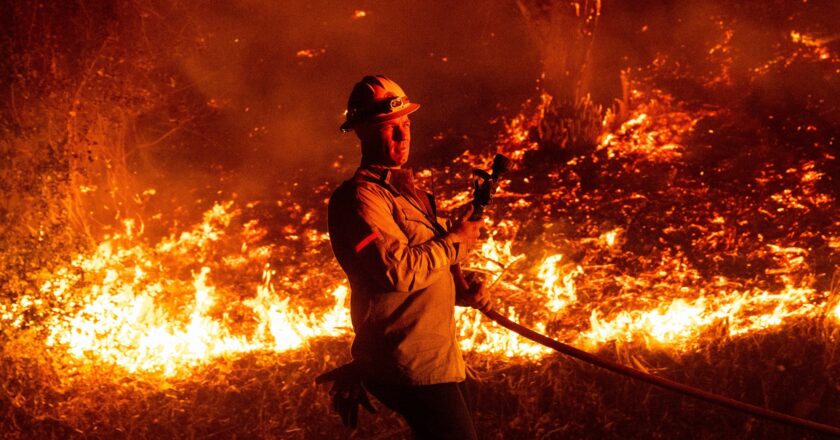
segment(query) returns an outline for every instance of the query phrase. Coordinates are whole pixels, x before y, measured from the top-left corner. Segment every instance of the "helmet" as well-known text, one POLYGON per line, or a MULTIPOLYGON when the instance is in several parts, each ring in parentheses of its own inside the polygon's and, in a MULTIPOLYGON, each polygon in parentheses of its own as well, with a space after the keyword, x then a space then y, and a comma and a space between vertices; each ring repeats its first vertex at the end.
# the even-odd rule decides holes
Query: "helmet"
POLYGON ((354 86, 349 98, 346 114, 346 121, 340 126, 341 132, 349 132, 358 124, 364 122, 381 122, 407 115, 419 109, 420 105, 415 103, 410 103, 403 90, 392 80, 382 75, 366 76, 354 86))

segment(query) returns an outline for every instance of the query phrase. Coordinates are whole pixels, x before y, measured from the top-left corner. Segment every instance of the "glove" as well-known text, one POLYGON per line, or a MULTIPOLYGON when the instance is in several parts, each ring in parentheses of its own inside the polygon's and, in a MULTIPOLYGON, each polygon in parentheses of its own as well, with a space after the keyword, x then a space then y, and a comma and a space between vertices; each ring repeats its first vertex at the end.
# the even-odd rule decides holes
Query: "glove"
POLYGON ((456 305, 467 307, 471 307, 483 311, 485 311, 491 308, 491 296, 482 279, 476 272, 465 272, 464 277, 468 287, 465 291, 459 291, 456 295, 456 305))
POLYGON ((371 413, 377 413, 376 409, 369 400, 367 393, 362 384, 362 375, 357 365, 352 362, 329 371, 315 378, 316 384, 334 382, 330 391, 333 403, 333 410, 339 414, 345 427, 356 428, 358 420, 358 408, 360 404, 371 413))

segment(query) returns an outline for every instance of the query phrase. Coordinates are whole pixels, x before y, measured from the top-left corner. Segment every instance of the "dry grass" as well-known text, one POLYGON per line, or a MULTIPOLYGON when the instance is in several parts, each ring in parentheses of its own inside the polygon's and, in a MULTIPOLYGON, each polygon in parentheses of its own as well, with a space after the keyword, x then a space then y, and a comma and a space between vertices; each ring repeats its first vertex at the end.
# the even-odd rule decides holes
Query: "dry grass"
MULTIPOLYGON (((303 350, 282 354, 256 353, 237 359, 222 359, 194 371, 188 378, 168 381, 125 375, 102 368, 67 377, 35 342, 5 345, 0 368, 2 375, 2 431, 7 438, 406 438, 407 432, 399 418, 384 408, 378 415, 363 414, 359 430, 346 430, 329 410, 329 396, 313 384, 314 376, 345 358, 347 340, 314 341, 303 350)), ((482 373, 483 381, 473 386, 477 425, 482 438, 693 438, 700 439, 821 438, 813 434, 746 417, 645 385, 558 355, 530 363, 470 355, 470 363, 482 373)), ((794 415, 830 423, 837 419, 840 408, 838 394, 837 327, 802 322, 771 333, 730 340, 712 340, 696 352, 682 355, 632 348, 633 356, 657 374, 794 415)), ((600 351, 605 356, 628 352, 628 347, 600 351)))
MULTIPOLYGON (((684 137, 685 154, 679 162, 656 162, 634 155, 612 160, 603 149, 573 163, 558 141, 527 154, 509 189, 516 194, 544 190, 540 206, 511 209, 497 216, 522 220, 518 239, 530 262, 560 249, 576 263, 609 269, 593 270, 578 294, 588 302, 616 310, 628 301, 614 281, 615 274, 655 274, 659 260, 677 255, 692 264, 701 281, 722 274, 742 284, 776 290, 784 282, 762 239, 812 249, 804 268, 790 275, 797 282, 837 295, 831 280, 840 259, 825 237, 837 231, 836 214, 838 163, 824 156, 837 153, 836 139, 829 143, 830 133, 836 132, 836 110, 779 103, 771 85, 796 83, 796 74, 806 74, 808 84, 784 89, 798 99, 832 97, 837 84, 820 73, 828 67, 800 54, 786 67, 777 63, 756 79, 718 78, 718 73, 669 71, 667 60, 640 82, 666 89, 674 102, 649 107, 656 118, 714 108, 684 137), (769 197, 787 189, 797 196, 828 194, 835 202, 777 215, 760 214, 779 208, 769 197), (618 253, 600 254, 574 240, 616 226, 625 227, 627 237, 618 253), (722 232, 720 240, 706 240, 701 231, 720 210, 747 221, 722 232), (825 176, 806 191, 799 174, 787 171, 812 161, 825 176), (802 132, 797 126, 814 123, 817 130, 802 132), (673 224, 685 227, 664 234, 673 224)), ((143 52, 148 42, 128 39, 139 15, 131 5, 101 11, 113 26, 80 40, 66 38, 87 25, 81 12, 56 5, 33 21, 34 2, 19 2, 12 10, 15 24, 31 26, 12 29, 3 42, 3 85, 16 89, 18 100, 3 108, 0 178, 2 228, 0 262, 0 306, 37 291, 43 281, 118 219, 133 215, 135 187, 129 176, 130 158, 146 154, 126 140, 138 115, 192 100, 167 91, 168 73, 155 64, 161 54, 143 52), (101 185, 109 211, 87 216, 92 201, 78 189, 84 184, 101 185), (124 53, 136 49, 136 65, 123 65, 123 75, 98 74, 100 61, 115 67, 124 53), (44 39, 19 38, 37 30, 44 39)), ((295 351, 217 359, 175 380, 124 372, 115 367, 72 358, 57 348, 45 346, 39 320, 49 313, 49 301, 40 309, 29 309, 19 330, 0 329, 0 435, 4 438, 408 438, 408 432, 398 417, 385 409, 373 416, 364 414, 358 431, 346 431, 329 411, 329 396, 312 382, 317 374, 348 359, 348 339, 316 340, 295 351)), ((482 438, 692 438, 701 439, 820 438, 816 435, 751 419, 625 379, 557 355, 532 362, 469 354, 469 361, 485 378, 475 389, 476 419, 482 438)), ((690 351, 648 348, 640 344, 615 344, 599 350, 601 355, 642 367, 666 377, 777 410, 827 423, 840 421, 840 331, 836 320, 795 320, 772 330, 730 339, 725 321, 707 330, 690 351)), ((265 239, 278 241, 273 260, 289 281, 322 270, 330 251, 268 235, 265 239), (319 268, 294 266, 298 255, 312 256, 319 268)), ((197 110, 175 115, 162 137, 201 115, 197 110)), ((585 310, 574 310, 574 319, 559 320, 551 325, 580 331, 585 310)), ((554 127, 559 134, 581 130, 591 145, 592 118, 577 129, 554 127)), ((322 207, 320 199, 302 190, 301 202, 312 204, 296 214, 322 207)), ((464 180, 448 181, 444 196, 462 190, 464 180)), ((528 313, 528 297, 509 298, 528 313)), ((550 122, 536 121, 533 130, 550 128, 550 122)), ((240 288, 236 272, 225 282, 240 288)), ((300 220, 283 212, 278 221, 300 220)), ((532 277, 532 268, 513 267, 532 277)))

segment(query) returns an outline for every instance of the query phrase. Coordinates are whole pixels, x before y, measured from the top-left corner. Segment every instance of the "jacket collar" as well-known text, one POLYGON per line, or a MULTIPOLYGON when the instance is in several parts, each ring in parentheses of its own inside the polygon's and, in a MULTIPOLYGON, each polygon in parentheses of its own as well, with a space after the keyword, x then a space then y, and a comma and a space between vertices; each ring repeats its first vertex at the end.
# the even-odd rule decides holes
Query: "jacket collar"
POLYGON ((405 195, 413 192, 413 171, 409 168, 394 168, 378 165, 363 165, 358 168, 354 177, 360 177, 366 180, 373 181, 381 185, 389 190, 396 195, 405 195))
POLYGON ((362 165, 357 170, 353 179, 361 179, 371 181, 384 187, 397 197, 401 196, 416 209, 422 213, 435 228, 440 228, 445 231, 438 223, 436 217, 436 208, 432 199, 425 192, 419 191, 414 187, 413 172, 410 168, 394 168, 376 165, 362 165))

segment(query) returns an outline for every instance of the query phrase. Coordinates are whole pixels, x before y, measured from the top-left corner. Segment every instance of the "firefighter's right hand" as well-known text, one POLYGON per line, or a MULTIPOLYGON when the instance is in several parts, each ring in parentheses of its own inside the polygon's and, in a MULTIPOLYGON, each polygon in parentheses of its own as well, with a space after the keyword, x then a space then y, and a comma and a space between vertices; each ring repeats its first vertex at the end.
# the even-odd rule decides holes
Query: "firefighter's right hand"
POLYGON ((482 221, 469 221, 469 217, 473 214, 474 209, 471 203, 467 210, 460 220, 455 223, 449 231, 449 235, 454 243, 461 243, 461 246, 465 247, 468 249, 472 248, 479 238, 482 221))

